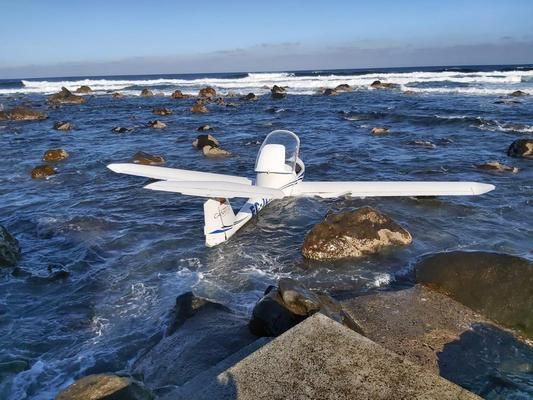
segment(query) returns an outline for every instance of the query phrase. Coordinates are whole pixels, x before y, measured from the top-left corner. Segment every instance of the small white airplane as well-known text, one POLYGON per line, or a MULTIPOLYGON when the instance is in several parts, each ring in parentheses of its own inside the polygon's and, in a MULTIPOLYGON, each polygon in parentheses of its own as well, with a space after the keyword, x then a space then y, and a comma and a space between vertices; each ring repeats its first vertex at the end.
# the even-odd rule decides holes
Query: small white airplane
POLYGON ((143 187, 148 189, 210 198, 204 203, 204 232, 206 245, 210 247, 227 241, 247 222, 273 200, 285 197, 318 197, 322 198, 349 197, 363 198, 368 197, 403 196, 447 196, 480 195, 496 189, 494 185, 472 182, 418 182, 414 181, 398 182, 361 181, 345 182, 303 182, 305 167, 299 156, 300 141, 297 135, 287 130, 276 130, 268 134, 259 151, 255 167, 256 181, 243 177, 154 166, 149 166, 127 163, 109 164, 108 168, 117 173, 146 177, 159 180, 143 187), (236 216, 229 202, 230 198, 248 198, 236 216))

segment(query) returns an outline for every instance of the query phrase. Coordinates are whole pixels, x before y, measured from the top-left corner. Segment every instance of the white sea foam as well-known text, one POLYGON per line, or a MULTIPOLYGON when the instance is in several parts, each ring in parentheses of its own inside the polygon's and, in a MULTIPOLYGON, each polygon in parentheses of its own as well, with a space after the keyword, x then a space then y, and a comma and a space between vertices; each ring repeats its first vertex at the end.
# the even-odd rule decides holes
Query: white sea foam
POLYGON ((121 91, 126 94, 138 95, 142 87, 148 87, 155 91, 170 94, 177 88, 188 94, 196 94, 201 87, 213 86, 222 94, 233 92, 243 94, 252 91, 258 94, 267 93, 272 85, 287 86, 289 94, 314 94, 323 88, 334 87, 340 84, 348 84, 357 89, 369 89, 372 82, 378 80, 400 85, 402 90, 410 90, 423 93, 457 93, 469 95, 501 95, 517 89, 533 91, 533 71, 512 70, 514 71, 469 72, 446 71, 442 72, 409 72, 371 73, 355 75, 336 75, 326 71, 322 74, 314 75, 297 76, 293 73, 278 72, 274 73, 252 73, 236 78, 171 79, 167 78, 137 80, 133 79, 89 79, 56 81, 48 80, 22 80, 24 87, 0 89, 0 94, 27 93, 35 93, 50 94, 58 91, 64 86, 73 91, 81 85, 88 85, 94 90, 94 94, 101 94, 111 91, 121 91))

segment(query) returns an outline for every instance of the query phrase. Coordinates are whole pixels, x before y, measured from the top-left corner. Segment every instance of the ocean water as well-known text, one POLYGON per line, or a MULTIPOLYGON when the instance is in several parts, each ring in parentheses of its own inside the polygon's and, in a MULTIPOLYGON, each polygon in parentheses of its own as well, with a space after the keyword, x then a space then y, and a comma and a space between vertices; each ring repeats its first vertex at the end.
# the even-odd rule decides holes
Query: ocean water
POLYGON ((24 253, 16 271, 0 269, 0 399, 51 399, 58 390, 84 374, 107 371, 127 371, 140 352, 158 340, 176 296, 188 290, 226 304, 237 313, 248 314, 266 286, 287 275, 316 288, 344 294, 387 288, 408 276, 416 260, 426 253, 459 249, 499 251, 533 259, 532 197, 533 175, 531 161, 506 157, 506 149, 515 139, 533 136, 533 97, 506 98, 506 94, 519 89, 533 94, 533 66, 480 67, 318 71, 271 73, 56 78, 0 81, 0 108, 26 103, 49 114, 50 119, 38 122, 0 122, 0 222, 19 239, 24 253), (167 166, 253 177, 254 160, 261 141, 273 129, 290 129, 299 135, 307 180, 469 180, 495 184, 496 190, 483 196, 429 199, 286 199, 275 201, 228 242, 212 249, 204 247, 202 199, 141 189, 145 179, 115 174, 104 167, 111 162, 128 162, 137 150, 164 155, 167 166), (414 239, 411 246, 366 259, 337 262, 313 262, 302 259, 300 249, 305 233, 330 210, 349 210, 368 204, 386 213, 410 231, 414 239), (163 96, 137 97, 144 86, 167 95, 178 89, 192 95, 209 84, 238 107, 208 106, 210 113, 201 115, 189 112, 194 99, 176 100, 163 96), (235 154, 231 159, 207 160, 190 145, 202 123, 211 125, 222 146, 235 154), (58 174, 47 181, 33 181, 29 174, 47 148, 65 148, 72 157, 57 165, 58 174), (87 84, 94 89, 86 104, 53 108, 46 105, 46 96, 65 86, 72 90, 87 84), (493 159, 520 169, 518 173, 490 173, 473 166, 493 159), (344 83, 350 84, 355 90, 332 97, 316 95, 319 90, 344 83), (268 88, 275 84, 289 87, 287 99, 271 100, 268 88), (401 85, 395 90, 376 90, 368 87, 376 79, 401 85), (54 121, 71 120, 76 129, 65 133, 53 130, 54 121), (146 129, 147 121, 160 118, 169 126, 163 130, 146 129), (375 126, 390 127, 390 135, 375 137, 368 132, 375 126), (176 112, 168 117, 154 116, 151 109, 164 106, 176 112), (238 96, 252 92, 262 96, 255 102, 240 101, 238 96), (117 134, 110 131, 115 125, 135 128, 130 134, 117 134), (116 100, 108 94, 117 90, 128 96, 116 100), (60 279, 56 271, 68 271, 68 279, 60 279), (435 146, 423 147, 415 141, 429 141, 435 146), (503 97, 516 103, 496 104, 503 97))

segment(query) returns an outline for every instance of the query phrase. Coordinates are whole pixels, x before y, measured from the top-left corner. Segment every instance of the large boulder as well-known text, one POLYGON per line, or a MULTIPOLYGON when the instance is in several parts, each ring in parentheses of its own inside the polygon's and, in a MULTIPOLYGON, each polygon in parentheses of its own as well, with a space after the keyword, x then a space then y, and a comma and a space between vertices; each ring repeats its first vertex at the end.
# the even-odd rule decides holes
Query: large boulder
POLYGON ((207 113, 208 111, 208 110, 204 103, 200 101, 196 101, 191 108, 191 112, 196 113, 207 113))
POLYGON ((533 139, 523 138, 525 139, 518 139, 513 142, 508 149, 507 154, 508 156, 520 158, 533 159, 533 139))
POLYGON ((54 124, 54 128, 55 130, 66 131, 73 129, 74 125, 70 122, 64 121, 59 121, 54 124))
POLYGON ((86 97, 76 95, 72 93, 66 88, 62 87, 61 91, 55 94, 48 96, 48 102, 51 104, 82 104, 86 102, 86 97))
POLYGON ((198 94, 199 97, 207 98, 211 98, 216 97, 216 90, 212 87, 207 87, 200 89, 200 90, 198 94))
POLYGON ((281 99, 287 96, 287 94, 285 88, 275 85, 274 85, 271 90, 271 94, 272 98, 277 99, 281 99))
POLYGON ((8 267, 15 266, 17 262, 21 255, 21 251, 18 240, 9 233, 6 228, 0 225, 0 267, 8 267))
POLYGON ((43 120, 48 118, 48 115, 45 113, 33 110, 23 106, 19 106, 5 111, 0 111, 0 121, 6 120, 15 121, 24 121, 43 120))
POLYGON ((150 97, 154 96, 153 92, 150 90, 146 88, 145 88, 141 90, 140 96, 145 97, 150 97))
POLYGON ((511 255, 486 252, 472 252, 456 251, 448 253, 440 253, 429 256, 421 261, 416 267, 416 278, 417 282, 443 293, 468 307, 505 326, 525 333, 528 337, 533 338, 533 262, 511 255))
POLYGON ((305 237, 302 249, 304 257, 317 260, 330 260, 369 255, 377 253, 386 248, 397 245, 409 245, 412 240, 411 234, 387 216, 370 207, 363 207, 354 211, 342 213, 329 213, 324 220, 312 228, 305 237))
POLYGON ((31 177, 34 179, 45 179, 50 176, 55 175, 55 170, 52 166, 48 165, 41 165, 32 169, 31 173, 31 177))
POLYGON ((87 94, 92 92, 92 90, 89 86, 85 85, 83 85, 81 86, 75 90, 75 93, 83 94, 87 94))
POLYGON ((315 313, 320 312, 356 331, 360 332, 360 328, 343 310, 339 303, 325 293, 316 293, 306 288, 291 278, 284 278, 279 280, 278 287, 270 286, 266 289, 263 296, 255 305, 249 324, 250 331, 257 336, 278 336, 315 313))
POLYGON ((153 395, 145 388, 143 384, 129 377, 122 377, 112 374, 96 374, 84 377, 78 380, 60 392, 55 398, 55 400, 150 400, 154 399, 153 395))
POLYGON ((132 161, 137 164, 150 165, 161 165, 165 163, 165 160, 163 156, 159 155, 153 155, 142 151, 138 151, 133 157, 132 161))
POLYGON ((245 316, 236 314, 222 304, 200 298, 189 292, 179 296, 176 300, 176 305, 171 316, 166 336, 146 353, 139 358, 133 366, 135 374, 141 374, 145 383, 152 388, 158 388, 170 385, 182 385, 198 374, 215 365, 220 361, 258 339, 249 332, 245 316))
POLYGON ((51 149, 46 151, 43 155, 42 159, 43 161, 54 162, 61 161, 66 159, 69 157, 69 153, 65 150, 61 148, 57 148, 59 149, 51 149))

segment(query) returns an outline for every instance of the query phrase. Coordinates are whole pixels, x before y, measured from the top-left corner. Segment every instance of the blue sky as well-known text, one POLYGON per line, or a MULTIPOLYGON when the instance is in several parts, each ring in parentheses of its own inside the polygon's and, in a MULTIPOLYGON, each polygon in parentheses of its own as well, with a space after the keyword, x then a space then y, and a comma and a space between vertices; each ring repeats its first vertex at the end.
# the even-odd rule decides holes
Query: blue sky
POLYGON ((260 2, 246 1, 121 1, 117 0, 69 1, 0 0, 1 19, 0 28, 0 77, 92 74, 200 72, 332 68, 470 64, 533 63, 533 0, 409 1, 281 1, 273 0, 260 2))

